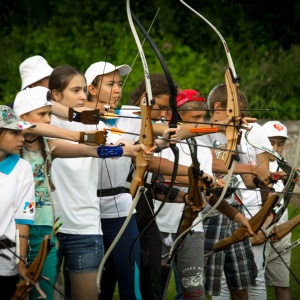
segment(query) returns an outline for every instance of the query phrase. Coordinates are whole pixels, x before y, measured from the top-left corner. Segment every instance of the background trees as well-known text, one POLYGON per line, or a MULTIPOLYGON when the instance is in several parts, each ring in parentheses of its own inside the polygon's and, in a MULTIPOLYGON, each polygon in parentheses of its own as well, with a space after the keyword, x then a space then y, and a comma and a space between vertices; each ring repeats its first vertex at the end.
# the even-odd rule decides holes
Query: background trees
MULTIPOLYGON (((16 1, 6 0, 0 2, 0 24, 1 28, 0 59, 0 97, 2 104, 11 102, 21 87, 18 66, 27 57, 38 54, 44 56, 53 67, 64 64, 71 64, 83 72, 91 63, 101 60, 108 60, 116 65, 126 63, 131 65, 137 52, 128 23, 124 1, 67 0, 55 1, 21 0, 16 1)), ((260 118, 269 118, 282 120, 299 118, 297 103, 300 86, 299 50, 300 32, 300 0, 272 1, 268 0, 262 1, 257 0, 247 1, 222 0, 218 1, 205 0, 185 1, 206 17, 215 25, 227 41, 238 74, 242 78, 241 88, 249 98, 250 108, 268 108, 272 111, 268 113, 250 113, 260 118)), ((183 88, 194 88, 207 95, 214 85, 224 81, 223 76, 227 63, 223 47, 218 37, 207 24, 183 6, 178 0, 155 0, 135 1, 131 0, 131 8, 145 28, 149 27, 158 9, 160 10, 150 33, 163 55, 175 81, 183 88)), ((137 60, 125 84, 123 102, 127 102, 130 92, 143 78, 141 63, 137 60)), ((160 65, 146 41, 144 48, 150 73, 162 72, 160 65)))

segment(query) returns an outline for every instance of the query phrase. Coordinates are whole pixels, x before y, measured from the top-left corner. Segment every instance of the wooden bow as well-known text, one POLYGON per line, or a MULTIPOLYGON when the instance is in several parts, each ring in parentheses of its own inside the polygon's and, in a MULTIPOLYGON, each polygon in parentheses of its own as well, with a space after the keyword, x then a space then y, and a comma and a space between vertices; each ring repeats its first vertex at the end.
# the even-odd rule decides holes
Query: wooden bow
POLYGON ((203 175, 203 171, 200 170, 200 164, 197 157, 197 144, 195 138, 191 138, 186 140, 189 147, 193 166, 189 167, 188 172, 189 183, 188 194, 188 199, 183 212, 183 220, 179 227, 176 239, 173 244, 170 251, 167 264, 170 264, 176 250, 192 228, 194 220, 198 217, 198 215, 204 208, 206 204, 203 198, 202 192, 207 188, 207 184, 201 178, 203 175))
MULTIPOLYGON (((143 143, 150 148, 153 146, 153 130, 151 118, 151 107, 154 103, 153 99, 147 62, 142 48, 142 45, 139 39, 133 23, 130 7, 130 2, 131 1, 127 0, 126 5, 126 9, 130 27, 132 31, 135 41, 139 50, 140 55, 144 70, 145 81, 146 89, 146 93, 142 95, 140 103, 141 115, 141 130, 139 142, 143 143)), ((148 162, 144 159, 142 151, 138 155, 136 159, 136 173, 132 181, 130 189, 130 194, 134 197, 131 205, 129 209, 128 214, 122 226, 114 240, 106 252, 98 268, 96 281, 99 294, 101 292, 101 285, 102 271, 106 261, 121 237, 126 228, 129 223, 135 208, 142 193, 144 189, 143 182, 144 175, 148 166, 148 162)))
POLYGON ((204 208, 206 204, 204 200, 202 195, 202 191, 204 190, 203 186, 203 182, 199 179, 199 173, 197 172, 195 167, 189 167, 188 172, 189 184, 188 195, 188 199, 184 209, 184 218, 180 226, 178 231, 179 235, 181 234, 188 229, 192 225, 194 221, 198 216, 198 215, 204 208))
MULTIPOLYGON (((237 90, 239 79, 236 75, 234 66, 228 46, 225 40, 221 34, 214 25, 198 12, 181 0, 179 0, 182 4, 207 23, 215 32, 219 37, 224 47, 229 67, 225 73, 225 79, 227 90, 228 96, 227 111, 228 115, 231 119, 231 125, 237 125, 236 117, 240 116, 240 110, 238 101, 237 96, 237 90)), ((218 201, 212 207, 197 223, 193 224, 194 226, 201 222, 211 214, 218 206, 224 198, 230 182, 233 172, 235 163, 238 159, 238 156, 235 151, 238 141, 238 129, 233 126, 227 126, 235 129, 233 130, 230 129, 226 130, 226 136, 229 141, 227 148, 232 151, 227 151, 223 158, 224 159, 224 163, 229 170, 227 176, 223 190, 220 196, 218 201)), ((175 240, 171 248, 170 254, 174 244, 176 240, 175 240)))
POLYGON ((25 276, 30 279, 30 284, 28 285, 27 286, 25 280, 18 284, 16 291, 12 299, 13 300, 18 300, 25 299, 28 289, 29 289, 34 286, 34 282, 38 281, 41 275, 41 274, 45 260, 52 247, 51 239, 51 235, 46 235, 41 244, 38 254, 27 270, 25 276))
POLYGON ((297 216, 282 224, 275 226, 274 227, 269 235, 264 234, 261 230, 256 236, 250 238, 251 244, 254 245, 258 245, 262 244, 266 242, 269 237, 270 239, 275 241, 279 240, 286 236, 289 233, 297 226, 300 224, 300 215, 297 215, 297 216))
MULTIPOLYGON (((270 196, 265 203, 262 208, 254 217, 249 220, 252 230, 256 233, 258 232, 265 221, 267 217, 276 204, 279 198, 279 196, 274 194, 275 195, 270 196)), ((247 228, 243 227, 239 227, 241 228, 236 229, 231 236, 222 240, 221 240, 214 245, 212 251, 217 252, 223 250, 235 243, 242 241, 246 238, 245 233, 247 232, 247 228)))
MULTIPOLYGON (((169 128, 177 128, 178 119, 179 117, 177 112, 176 97, 177 93, 177 89, 175 86, 168 68, 158 48, 154 42, 151 37, 139 21, 131 11, 131 14, 135 22, 138 26, 142 32, 152 48, 160 62, 167 80, 170 91, 170 104, 172 111, 172 117, 169 123, 169 128)), ((133 248, 133 246, 136 241, 147 229, 155 219, 158 214, 161 210, 169 198, 176 179, 177 172, 179 160, 179 150, 175 144, 171 144, 170 147, 174 155, 174 162, 173 173, 170 182, 169 187, 164 199, 159 207, 156 211, 153 216, 147 224, 139 234, 139 235, 135 240, 131 248, 133 248)))

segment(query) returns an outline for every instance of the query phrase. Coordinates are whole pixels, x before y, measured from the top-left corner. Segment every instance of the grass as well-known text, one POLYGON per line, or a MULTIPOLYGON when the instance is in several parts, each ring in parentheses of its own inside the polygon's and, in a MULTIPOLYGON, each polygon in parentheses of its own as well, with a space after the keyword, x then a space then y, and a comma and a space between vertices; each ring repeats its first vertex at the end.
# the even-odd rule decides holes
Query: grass
MULTIPOLYGON (((291 265, 290 267, 293 272, 300 282, 300 245, 292 249, 291 261, 291 265)), ((292 300, 299 299, 300 287, 294 278, 290 274, 290 291, 292 300)), ((175 300, 176 290, 174 280, 172 276, 168 290, 167 300, 175 300)), ((296 216, 299 211, 297 211, 298 207, 294 204, 289 204, 289 215, 293 217, 296 216)), ((292 242, 300 238, 300 225, 294 229, 292 233, 292 242)), ((274 288, 267 288, 267 300, 275 300, 274 288)), ((119 298, 117 290, 115 293, 114 300, 120 299, 119 298)), ((209 296, 207 299, 211 299, 209 296)))

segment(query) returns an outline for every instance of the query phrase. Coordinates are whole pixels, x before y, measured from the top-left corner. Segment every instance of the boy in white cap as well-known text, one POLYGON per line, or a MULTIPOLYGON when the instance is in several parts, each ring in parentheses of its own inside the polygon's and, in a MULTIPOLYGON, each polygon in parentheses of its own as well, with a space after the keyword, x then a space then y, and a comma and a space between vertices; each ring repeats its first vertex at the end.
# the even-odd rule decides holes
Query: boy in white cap
MULTIPOLYGON (((275 251, 268 242, 266 245, 266 250, 265 254, 267 263, 266 264, 265 274, 266 282, 266 286, 273 286, 275 290, 276 299, 285 300, 290 300, 289 279, 289 270, 285 265, 290 266, 291 251, 284 253, 281 257, 277 256, 274 260, 268 261, 269 256, 270 257, 274 255, 275 251), (282 261, 283 258, 286 264, 282 261)), ((272 145, 273 149, 280 155, 281 155, 288 137, 286 126, 278 121, 269 121, 262 126, 272 145)), ((278 252, 291 244, 291 233, 289 233, 279 241, 275 242, 273 245, 278 252)), ((280 169, 274 156, 270 156, 269 160, 270 172, 278 172, 280 169)), ((273 186, 276 192, 280 192, 284 189, 284 184, 282 180, 278 180, 273 186)), ((276 225, 279 225, 288 221, 288 211, 287 208, 276 225)))
POLYGON ((29 225, 33 224, 35 209, 34 184, 32 172, 29 163, 22 159, 18 155, 24 141, 22 133, 22 129, 33 127, 34 125, 30 123, 21 121, 11 108, 1 105, 0 108, 0 191, 1 195, 0 226, 0 283, 1 299, 8 300, 12 298, 15 292, 17 283, 19 279, 18 272, 23 278, 26 272, 26 253, 28 241, 25 239, 20 239, 19 258, 19 271, 14 253, 17 253, 16 244, 16 240, 19 236, 16 237, 16 229, 19 230, 20 237, 29 235, 29 225))
POLYGON ((48 88, 49 77, 53 70, 53 69, 48 63, 45 58, 39 55, 37 55, 28 58, 21 63, 19 67, 20 75, 22 83, 21 86, 21 90, 25 89, 27 87, 43 86, 47 88, 48 88))

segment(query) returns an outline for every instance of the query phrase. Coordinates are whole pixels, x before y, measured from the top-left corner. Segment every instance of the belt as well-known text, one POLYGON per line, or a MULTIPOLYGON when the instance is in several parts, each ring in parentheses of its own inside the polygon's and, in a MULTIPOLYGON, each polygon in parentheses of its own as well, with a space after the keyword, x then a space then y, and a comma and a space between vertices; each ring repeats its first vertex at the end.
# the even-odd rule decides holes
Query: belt
POLYGON ((104 189, 98 189, 97 192, 97 196, 99 197, 103 197, 112 196, 124 193, 128 193, 129 191, 130 190, 124 187, 114 187, 116 188, 104 189))
POLYGON ((16 245, 15 242, 13 242, 10 240, 6 238, 6 239, 1 240, 0 245, 0 249, 12 248, 13 247, 16 245))

